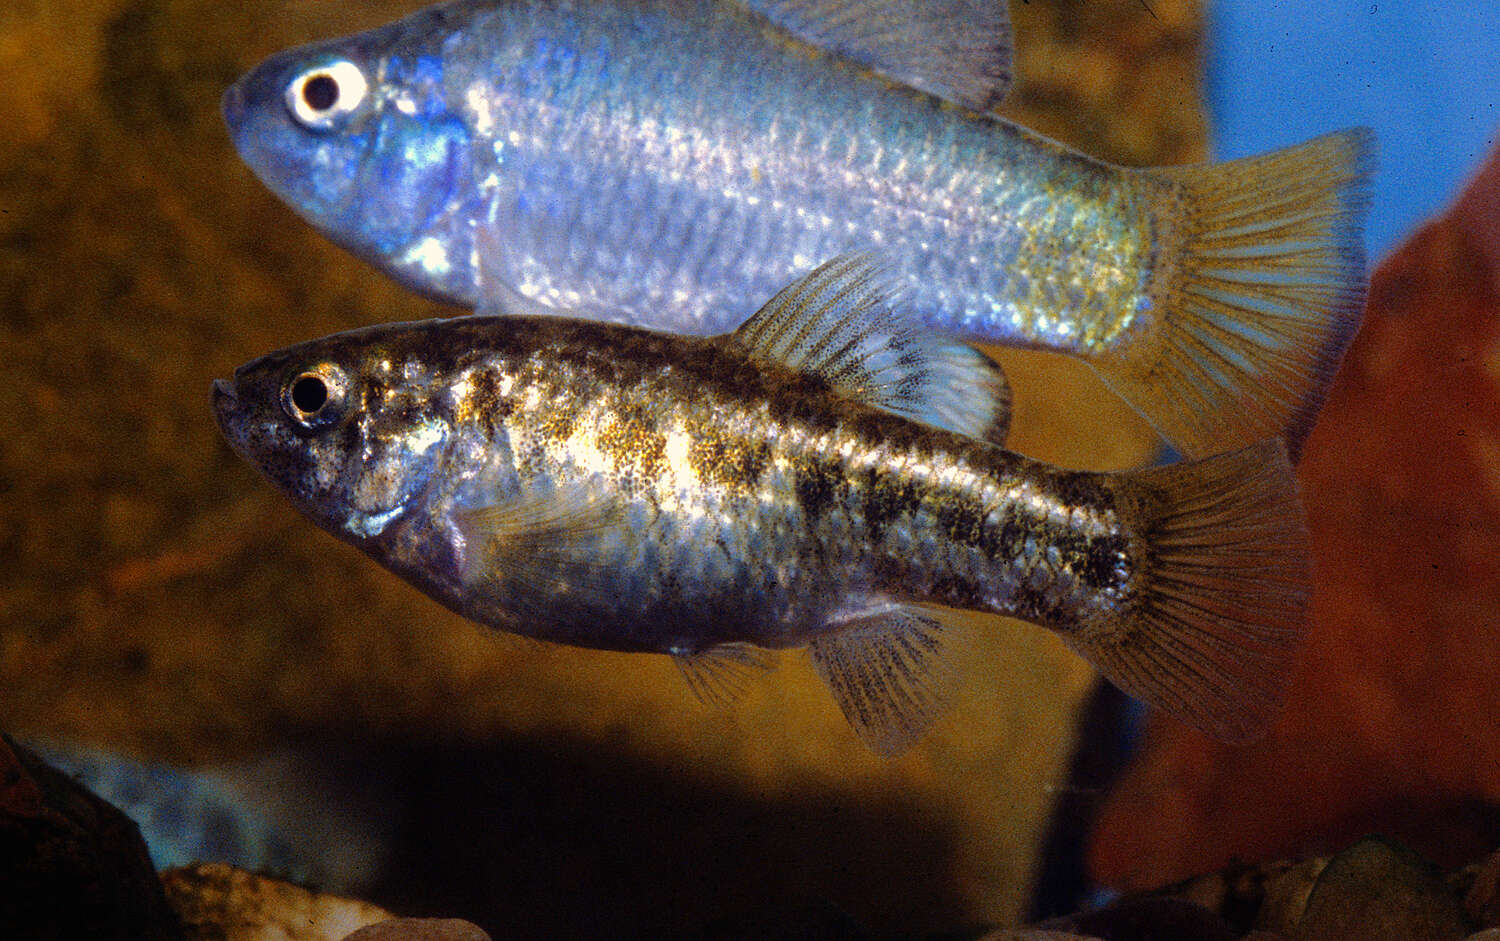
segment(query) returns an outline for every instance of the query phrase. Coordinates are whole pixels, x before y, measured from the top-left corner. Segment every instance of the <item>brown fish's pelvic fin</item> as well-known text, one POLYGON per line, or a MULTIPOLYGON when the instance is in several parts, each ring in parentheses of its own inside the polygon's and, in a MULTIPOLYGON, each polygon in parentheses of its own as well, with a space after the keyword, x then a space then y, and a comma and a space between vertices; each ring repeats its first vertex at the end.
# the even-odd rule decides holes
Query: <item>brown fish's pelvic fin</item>
POLYGON ((598 541, 623 524, 623 509, 619 501, 579 480, 548 490, 508 497, 492 504, 455 512, 455 523, 464 540, 463 581, 470 585, 495 572, 509 581, 530 587, 526 595, 545 598, 559 591, 607 600, 611 587, 598 578, 598 541))
POLYGON ((992 110, 1005 96, 1011 84, 1014 42, 1006 0, 742 0, 743 4, 763 15, 799 40, 842 56, 894 80, 977 111, 992 110))
POLYGON ((1299 642, 1305 631, 1310 579, 1307 537, 1294 477, 1283 443, 1278 439, 1198 462, 1180 464, 1119 476, 1116 490, 1122 513, 1145 544, 1143 570, 1128 611, 1117 620, 1062 634, 1063 639, 1121 689, 1221 740, 1242 744, 1262 735, 1280 705, 1293 670, 1299 642))
POLYGON ((950 694, 959 681, 953 646, 944 623, 945 609, 893 603, 877 603, 843 616, 810 644, 813 665, 832 692, 840 708, 862 741, 875 753, 888 757, 899 755, 915 743, 949 705, 950 694))
POLYGON ((1202 457, 1272 437, 1284 437, 1294 458, 1316 419, 1333 376, 1361 320, 1366 284, 1362 231, 1373 165, 1373 134, 1367 129, 1352 129, 1264 155, 1213 165, 1159 168, 1142 172, 1165 183, 1156 211, 1160 249, 1153 295, 1156 304, 1152 326, 1120 352, 1091 360, 1103 379, 1187 457, 1202 457))
POLYGON ((710 705, 725 706, 743 694, 749 683, 757 673, 771 668, 775 665, 774 656, 771 652, 753 645, 741 643, 728 643, 691 653, 673 653, 672 657, 696 698, 710 705))
POLYGON ((758 358, 821 377, 848 397, 895 414, 1003 446, 1010 419, 1010 388, 1001 368, 971 346, 927 331, 898 310, 899 288, 887 270, 872 255, 853 254, 836 257, 783 289, 730 336, 758 358))

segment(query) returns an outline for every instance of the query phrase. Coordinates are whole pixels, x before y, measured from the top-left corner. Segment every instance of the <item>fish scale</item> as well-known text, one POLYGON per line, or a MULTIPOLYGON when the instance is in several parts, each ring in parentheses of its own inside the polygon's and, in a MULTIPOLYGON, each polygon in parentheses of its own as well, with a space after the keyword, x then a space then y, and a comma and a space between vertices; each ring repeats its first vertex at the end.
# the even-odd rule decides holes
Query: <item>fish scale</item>
MULTIPOLYGON (((592 610, 579 612, 567 636, 601 647, 619 639, 618 624, 643 622, 672 636, 630 635, 648 650, 686 645, 684 630, 698 648, 737 638, 770 647, 800 645, 844 598, 877 589, 873 572, 883 572, 882 590, 957 606, 1011 613, 1008 600, 1018 584, 1049 595, 1053 609, 1079 609, 1087 600, 1056 591, 1063 562, 1046 543, 1013 544, 1008 558, 1000 553, 999 532, 1009 524, 1028 532, 1057 528, 1066 515, 1039 464, 956 436, 939 439, 895 433, 884 418, 863 415, 853 428, 837 422, 837 401, 814 401, 814 407, 831 411, 816 418, 777 416, 761 406, 765 381, 746 391, 706 380, 702 365, 679 366, 652 349, 631 356, 628 347, 638 337, 609 330, 549 334, 544 321, 537 325, 535 347, 518 363, 475 345, 473 354, 454 349, 465 370, 489 370, 499 388, 538 390, 517 399, 502 427, 519 459, 519 487, 547 492, 581 481, 610 494, 631 526, 631 539, 607 541, 592 564, 630 575, 611 598, 607 618, 592 610), (764 631, 750 638, 717 636, 723 608, 708 602, 716 594, 734 595, 764 631), (908 494, 876 534, 869 525, 870 505, 881 490, 908 494), (702 595, 666 591, 660 569, 641 574, 631 562, 643 549, 675 574, 679 591, 702 585, 702 595), (730 453, 759 447, 769 452, 751 476, 730 453), (725 573, 704 546, 728 545, 736 575, 716 584, 725 573), (570 343, 620 351, 606 359, 569 356, 570 343), (778 560, 774 589, 766 593, 762 560, 778 560), (688 445, 712 437, 727 443, 718 453, 688 445), (557 414, 571 416, 560 435, 557 414), (677 449, 671 460, 650 457, 677 449)), ((496 427, 487 422, 455 432, 482 436, 473 449, 489 452, 496 427)), ((1102 487, 1093 494, 1098 518, 1111 522, 1110 491, 1102 487)), ((437 520, 455 514, 440 502, 427 512, 437 520)), ((677 352, 689 359, 715 360, 689 348, 677 352)), ((1120 524, 1114 520, 1101 534, 1115 534, 1120 524)))

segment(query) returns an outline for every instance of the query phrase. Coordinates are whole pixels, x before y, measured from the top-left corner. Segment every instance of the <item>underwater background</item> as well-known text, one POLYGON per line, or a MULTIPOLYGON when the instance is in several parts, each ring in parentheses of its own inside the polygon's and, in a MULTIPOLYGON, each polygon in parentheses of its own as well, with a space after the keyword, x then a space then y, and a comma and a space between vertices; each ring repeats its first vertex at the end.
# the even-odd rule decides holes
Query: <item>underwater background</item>
MULTIPOLYGON (((1302 475, 1320 568, 1307 667, 1278 728, 1260 745, 1233 750, 1149 716, 1142 752, 1115 782, 1141 717, 1046 631, 977 615, 961 696, 931 736, 895 762, 865 752, 802 656, 790 653, 728 710, 698 704, 667 659, 552 647, 499 636, 450 614, 304 520, 221 442, 208 407, 209 381, 268 349, 367 323, 459 314, 409 294, 312 232, 254 179, 233 153, 217 112, 223 88, 264 56, 290 45, 383 22, 419 4, 181 0, 11 0, 0 13, 0 322, 0 561, 0 729, 38 741, 68 742, 219 776, 227 815, 161 814, 162 827, 192 828, 209 818, 284 834, 232 841, 241 853, 274 842, 270 864, 405 913, 468 917, 494 934, 761 936, 795 926, 887 936, 1006 923, 1079 905, 1094 877, 1121 889, 1151 887, 1229 862, 1326 851, 1378 828, 1451 865, 1500 844, 1500 745, 1495 742, 1500 612, 1500 444, 1497 408, 1495 194, 1433 230, 1376 285, 1371 315, 1306 452, 1302 475)), ((1373 265, 1452 199, 1495 142, 1499 22, 1478 0, 1421 15, 1398 3, 1253 4, 1245 0, 1017 0, 1018 83, 1003 113, 1097 157, 1137 166, 1242 156, 1362 122, 1378 128, 1382 158, 1369 234, 1373 265)), ((1158 456, 1156 435, 1076 362, 1000 350, 1017 402, 1011 447, 1065 467, 1136 467, 1158 456)))
POLYGON ((1384 257, 1424 219, 1450 202, 1493 145, 1500 120, 1500 6, 1480 0, 1439 4, 1341 0, 1210 0, 1206 21, 1205 91, 1215 159, 1233 159, 1354 123, 1375 129, 1381 157, 1365 239, 1373 261, 1384 257))

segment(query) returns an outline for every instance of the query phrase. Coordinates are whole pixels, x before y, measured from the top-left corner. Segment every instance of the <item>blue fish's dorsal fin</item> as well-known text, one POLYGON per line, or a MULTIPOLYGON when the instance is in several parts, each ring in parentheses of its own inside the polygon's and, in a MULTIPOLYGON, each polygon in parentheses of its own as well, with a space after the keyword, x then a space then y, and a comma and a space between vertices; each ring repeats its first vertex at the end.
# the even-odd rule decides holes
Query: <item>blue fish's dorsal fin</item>
POLYGON ((944 99, 979 111, 991 111, 1005 96, 1012 79, 1013 39, 1006 0, 740 0, 742 4, 766 17, 799 40, 845 57, 890 78, 944 99))
POLYGON ((958 685, 957 653, 951 642, 953 631, 946 630, 942 618, 951 611, 915 605, 877 602, 833 621, 810 645, 813 664, 862 741, 875 753, 888 757, 900 754, 917 741, 949 705, 949 692, 958 685))
POLYGON ((893 302, 898 289, 889 274, 870 256, 855 254, 836 257, 782 290, 731 335, 759 358, 819 376, 848 397, 909 418, 995 444, 1003 444, 1010 418, 1010 390, 1003 371, 987 357, 961 342, 929 332, 898 313, 893 302))

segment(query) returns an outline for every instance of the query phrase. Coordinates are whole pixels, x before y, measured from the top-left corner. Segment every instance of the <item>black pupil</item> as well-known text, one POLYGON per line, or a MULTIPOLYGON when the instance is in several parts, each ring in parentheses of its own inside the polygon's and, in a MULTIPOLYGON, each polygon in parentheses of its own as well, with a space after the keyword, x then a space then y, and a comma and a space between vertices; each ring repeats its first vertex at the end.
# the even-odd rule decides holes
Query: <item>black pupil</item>
POLYGON ((337 81, 327 74, 319 74, 307 80, 304 84, 302 92, 303 98, 307 105, 315 111, 325 111, 334 105, 338 100, 339 92, 337 81))
POLYGON ((309 415, 315 413, 327 402, 328 396, 326 385, 321 379, 315 376, 309 375, 298 378, 291 389, 291 397, 293 405, 301 412, 309 415))

